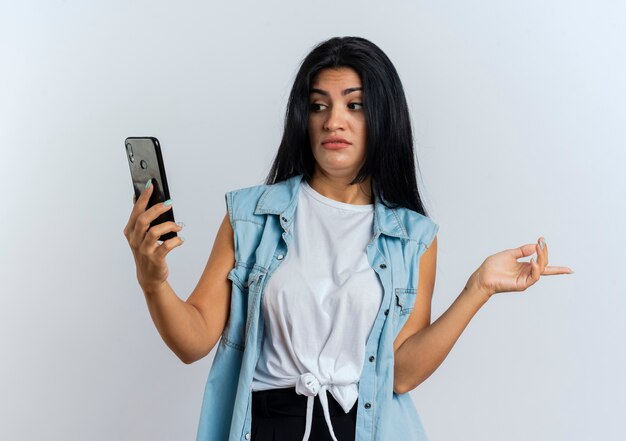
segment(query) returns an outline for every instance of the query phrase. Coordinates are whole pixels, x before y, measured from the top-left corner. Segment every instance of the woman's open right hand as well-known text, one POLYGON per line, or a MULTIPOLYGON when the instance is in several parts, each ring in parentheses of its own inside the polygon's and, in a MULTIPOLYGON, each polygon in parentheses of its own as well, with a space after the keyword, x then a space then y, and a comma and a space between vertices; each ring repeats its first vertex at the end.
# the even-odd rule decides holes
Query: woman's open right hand
POLYGON ((488 257, 472 275, 469 280, 468 285, 472 285, 487 298, 496 293, 507 292, 523 291, 540 280, 540 276, 568 274, 573 274, 571 268, 563 266, 548 266, 548 250, 545 240, 542 235, 535 244, 525 244, 515 248, 505 250, 488 257), (537 253, 537 259, 532 258, 529 262, 520 262, 516 260, 528 256, 537 253))
POLYGON ((128 222, 123 231, 124 235, 128 241, 136 263, 137 279, 144 292, 153 290, 165 283, 168 277, 168 269, 165 259, 166 255, 174 248, 182 244, 183 240, 179 236, 168 239, 159 244, 157 239, 162 235, 172 231, 178 232, 183 228, 170 220, 166 222, 150 227, 150 223, 167 210, 171 209, 171 205, 167 206, 162 203, 158 203, 146 210, 147 205, 154 188, 153 184, 148 186, 135 202, 128 222))

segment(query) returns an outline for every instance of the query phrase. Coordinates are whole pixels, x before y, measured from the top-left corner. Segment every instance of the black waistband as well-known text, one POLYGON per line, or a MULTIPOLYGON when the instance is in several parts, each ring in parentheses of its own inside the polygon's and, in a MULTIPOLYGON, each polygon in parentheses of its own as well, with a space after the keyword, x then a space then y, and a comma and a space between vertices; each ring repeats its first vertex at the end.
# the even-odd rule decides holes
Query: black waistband
MULTIPOLYGON (((261 417, 286 416, 297 416, 306 417, 307 402, 308 396, 297 394, 294 387, 289 388, 273 389, 268 390, 252 392, 252 414, 261 417)), ((337 416, 346 415, 341 405, 337 402, 328 390, 326 393, 328 400, 328 408, 331 416, 337 416)), ((313 418, 324 418, 323 410, 318 395, 314 399, 313 418)), ((349 413, 356 411, 357 402, 355 404, 349 413)))

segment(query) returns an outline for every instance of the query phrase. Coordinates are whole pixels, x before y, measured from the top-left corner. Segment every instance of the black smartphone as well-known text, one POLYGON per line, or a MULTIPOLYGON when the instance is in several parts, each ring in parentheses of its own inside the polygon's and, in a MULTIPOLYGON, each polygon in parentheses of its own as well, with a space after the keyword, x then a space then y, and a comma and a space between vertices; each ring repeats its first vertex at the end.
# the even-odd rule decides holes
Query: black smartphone
MULTIPOLYGON (((160 144, 157 138, 153 137, 128 137, 125 141, 125 148, 131 174, 135 197, 138 198, 145 189, 146 183, 150 178, 154 189, 146 208, 147 209, 156 204, 170 199, 170 194, 160 144)), ((150 227, 168 221, 175 222, 174 218, 173 207, 159 216, 150 224, 150 227)), ((160 236, 158 240, 163 241, 177 236, 176 232, 169 232, 160 236)))

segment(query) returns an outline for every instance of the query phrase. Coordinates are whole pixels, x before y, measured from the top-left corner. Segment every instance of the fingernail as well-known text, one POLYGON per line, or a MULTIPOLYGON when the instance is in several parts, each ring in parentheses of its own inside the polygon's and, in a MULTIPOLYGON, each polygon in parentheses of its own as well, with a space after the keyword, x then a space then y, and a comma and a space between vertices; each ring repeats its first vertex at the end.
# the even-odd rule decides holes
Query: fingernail
POLYGON ((543 250, 545 246, 545 242, 543 239, 539 241, 539 245, 541 250, 543 250))
POLYGON ((184 242, 186 239, 182 236, 177 236, 184 242))
POLYGON ((534 262, 532 263, 536 262, 533 256, 531 259, 531 262, 534 262))
POLYGON ((167 200, 163 203, 165 206, 168 206, 172 205, 173 202, 172 199, 169 199, 167 200))
POLYGON ((183 227, 185 226, 184 222, 176 222, 176 226, 177 225, 182 228, 183 227))
POLYGON ((151 185, 151 179, 150 179, 146 182, 145 189, 148 189, 151 185))
POLYGON ((569 274, 574 274, 574 271, 572 270, 570 270, 569 274))

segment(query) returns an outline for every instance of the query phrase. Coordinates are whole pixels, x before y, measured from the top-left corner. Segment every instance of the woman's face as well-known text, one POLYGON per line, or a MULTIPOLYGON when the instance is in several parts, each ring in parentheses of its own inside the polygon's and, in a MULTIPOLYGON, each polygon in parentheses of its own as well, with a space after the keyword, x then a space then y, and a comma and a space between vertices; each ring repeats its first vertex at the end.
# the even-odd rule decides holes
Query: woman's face
POLYGON ((349 178, 355 176, 365 160, 366 152, 366 124, 363 106, 363 96, 361 79, 352 68, 343 67, 335 69, 323 69, 313 78, 309 100, 310 105, 308 127, 312 152, 317 164, 316 168, 321 168, 322 173, 349 178))

